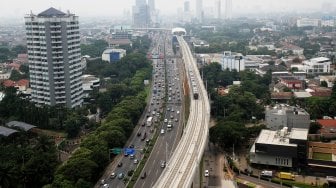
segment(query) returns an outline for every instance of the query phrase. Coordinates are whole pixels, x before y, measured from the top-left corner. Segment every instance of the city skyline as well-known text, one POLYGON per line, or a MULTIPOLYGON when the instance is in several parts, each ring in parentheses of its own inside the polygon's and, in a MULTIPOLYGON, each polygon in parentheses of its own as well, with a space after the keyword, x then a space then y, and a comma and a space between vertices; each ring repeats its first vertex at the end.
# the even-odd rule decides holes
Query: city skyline
MULTIPOLYGON (((32 11, 35 14, 44 10, 49 7, 53 7, 65 12, 69 11, 74 12, 82 17, 118 16, 121 16, 125 10, 131 10, 133 5, 135 5, 135 0, 125 0, 121 2, 116 0, 109 1, 107 0, 100 0, 99 3, 91 0, 61 0, 55 1, 47 0, 31 0, 27 3, 17 0, 7 1, 5 6, 0 7, 0 18, 9 18, 16 19, 21 18, 32 11)), ((315 12, 323 9, 324 11, 329 12, 333 11, 336 6, 336 2, 331 0, 315 1, 307 3, 303 0, 285 0, 281 1, 269 0, 256 0, 252 1, 248 0, 235 0, 232 5, 232 12, 233 16, 237 16, 245 14, 258 13, 287 12, 315 12)), ((156 8, 163 14, 176 14, 177 9, 183 7, 184 1, 178 0, 164 1, 166 0, 156 0, 155 3, 156 8)), ((190 8, 192 12, 196 12, 196 0, 190 0, 190 8)), ((203 7, 210 6, 214 6, 216 0, 209 0, 203 3, 203 7)), ((222 10, 224 10, 225 0, 222 3, 222 10)))

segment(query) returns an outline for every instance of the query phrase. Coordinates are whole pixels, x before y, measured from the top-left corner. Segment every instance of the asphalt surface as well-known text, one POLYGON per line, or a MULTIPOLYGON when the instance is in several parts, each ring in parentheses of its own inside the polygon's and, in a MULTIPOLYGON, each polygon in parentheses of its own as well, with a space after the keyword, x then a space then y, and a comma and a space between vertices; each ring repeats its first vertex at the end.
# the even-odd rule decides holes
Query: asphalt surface
POLYGON ((182 128, 181 122, 183 113, 181 104, 183 93, 180 79, 178 74, 179 70, 177 67, 176 59, 172 58, 173 54, 171 43, 172 35, 160 34, 158 33, 153 35, 153 46, 151 52, 154 56, 159 56, 166 52, 165 56, 169 57, 169 59, 153 59, 153 76, 152 87, 149 101, 145 111, 144 112, 125 147, 134 147, 135 151, 134 157, 126 156, 123 154, 116 156, 111 166, 99 181, 95 187, 108 187, 119 188, 126 187, 125 177, 129 179, 128 172, 136 169, 144 155, 142 151, 146 146, 148 141, 152 139, 156 130, 160 134, 156 142, 152 153, 142 173, 146 172, 146 179, 139 179, 134 187, 150 187, 160 175, 163 169, 161 166, 162 161, 168 161, 170 155, 173 149, 178 143, 178 132, 181 136, 182 128), (173 126, 171 130, 167 130, 167 123, 160 121, 164 119, 170 120, 173 126), (153 117, 150 127, 147 121, 148 117, 153 117), (163 128, 164 133, 160 133, 163 128), (164 114, 164 118, 160 117, 164 114))
MULTIPOLYGON (((173 125, 172 129, 168 131, 166 121, 160 122, 158 130, 160 131, 159 136, 155 144, 152 152, 141 174, 146 173, 146 178, 143 179, 139 178, 134 187, 145 188, 152 187, 157 180, 160 176, 162 172, 165 167, 161 165, 163 161, 164 162, 169 163, 169 159, 173 151, 177 145, 180 138, 182 134, 184 120, 183 115, 182 103, 183 99, 182 100, 183 93, 181 81, 182 79, 182 72, 178 65, 179 61, 175 58, 167 58, 166 61, 166 80, 167 96, 166 107, 163 119, 167 119, 167 121, 171 121, 173 125), (160 133, 162 129, 165 133, 160 133)), ((173 51, 171 47, 171 40, 172 36, 168 36, 166 39, 165 52, 165 56, 172 57, 173 55, 173 51)))

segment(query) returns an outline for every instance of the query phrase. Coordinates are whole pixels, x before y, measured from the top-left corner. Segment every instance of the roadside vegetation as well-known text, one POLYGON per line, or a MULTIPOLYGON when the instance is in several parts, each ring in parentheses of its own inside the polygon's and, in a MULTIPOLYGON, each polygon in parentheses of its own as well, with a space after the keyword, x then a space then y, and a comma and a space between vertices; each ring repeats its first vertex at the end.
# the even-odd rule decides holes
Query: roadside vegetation
MULTIPOLYGON (((152 71, 151 62, 147 60, 145 56, 151 41, 146 37, 141 37, 142 41, 136 40, 129 54, 117 63, 111 64, 99 60, 88 61, 87 69, 85 73, 94 75, 100 78, 105 92, 93 91, 89 100, 82 108, 71 109, 61 106, 43 106, 37 107, 22 95, 16 93, 16 88, 2 88, 6 95, 0 103, 0 120, 3 124, 12 120, 22 121, 37 126, 39 134, 21 132, 15 136, 6 138, 1 137, 0 152, 0 187, 12 187, 49 187, 93 187, 109 162, 109 157, 114 158, 112 153, 110 157, 109 149, 116 147, 123 147, 142 113, 146 105, 146 99, 147 95, 144 80, 150 80, 152 71), (56 131, 68 138, 81 138, 80 147, 75 150, 64 164, 60 164, 56 145, 52 136, 44 136, 45 131, 50 132, 56 131), (100 109, 101 115, 106 118, 101 124, 89 120, 86 115, 98 113, 96 109, 100 109)), ((106 47, 101 40, 86 47, 85 52, 94 56, 106 47)))

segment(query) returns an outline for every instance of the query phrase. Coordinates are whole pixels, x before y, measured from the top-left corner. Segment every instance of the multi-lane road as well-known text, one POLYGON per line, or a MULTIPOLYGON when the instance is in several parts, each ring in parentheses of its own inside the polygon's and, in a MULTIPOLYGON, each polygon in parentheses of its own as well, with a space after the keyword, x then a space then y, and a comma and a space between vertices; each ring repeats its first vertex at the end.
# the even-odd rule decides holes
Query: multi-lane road
POLYGON ((147 177, 143 179, 139 178, 134 187, 141 188, 145 188, 152 187, 159 177, 167 164, 169 163, 169 159, 174 149, 178 143, 183 129, 183 110, 182 103, 183 99, 182 82, 182 75, 181 71, 178 67, 178 63, 182 63, 178 59, 172 58, 173 52, 171 42, 172 36, 170 35, 166 38, 164 50, 165 57, 170 57, 165 59, 166 75, 166 81, 167 95, 166 106, 164 116, 164 121, 159 123, 158 129, 160 134, 155 144, 152 152, 142 172, 142 174, 146 173, 147 177), (169 123, 173 128, 168 128, 169 123))
POLYGON ((178 143, 183 129, 183 95, 181 82, 182 78, 177 63, 179 60, 174 57, 171 43, 172 35, 165 33, 163 34, 157 33, 153 35, 153 46, 151 52, 153 56, 158 57, 162 55, 170 58, 160 59, 153 59, 153 76, 150 97, 148 104, 139 123, 125 147, 134 148, 136 152, 135 155, 124 156, 123 153, 116 157, 111 168, 108 168, 105 174, 95 187, 113 187, 117 188, 126 187, 127 183, 124 178, 129 179, 128 172, 135 171, 143 157, 143 151, 156 132, 160 134, 154 146, 153 151, 148 160, 141 174, 146 173, 146 178, 137 180, 135 187, 151 187, 160 175, 166 165, 162 164, 168 162, 173 150, 178 143), (147 121, 148 117, 153 117, 149 127, 147 121), (169 128, 168 124, 172 126, 169 128))
MULTIPOLYGON (((207 140, 210 115, 210 107, 209 102, 205 88, 201 78, 196 64, 189 48, 187 44, 182 37, 177 37, 181 48, 186 69, 190 73, 186 75, 190 77, 191 72, 194 77, 195 87, 197 87, 199 97, 196 99, 191 98, 190 109, 190 113, 186 128, 184 129, 184 133, 174 153, 162 174, 158 179, 154 186, 155 187, 191 187, 196 171, 196 169, 200 163, 207 140)), ((193 87, 190 83, 189 88, 193 87)))

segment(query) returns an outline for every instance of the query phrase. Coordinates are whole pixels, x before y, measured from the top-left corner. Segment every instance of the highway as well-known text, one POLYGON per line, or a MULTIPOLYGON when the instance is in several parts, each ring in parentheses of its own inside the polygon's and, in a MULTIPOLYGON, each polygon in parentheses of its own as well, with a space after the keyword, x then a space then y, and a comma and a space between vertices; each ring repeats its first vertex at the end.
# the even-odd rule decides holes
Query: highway
MULTIPOLYGON (((164 61, 161 59, 153 59, 153 72, 152 91, 149 97, 148 105, 134 130, 132 135, 125 147, 134 147, 136 152, 134 158, 130 156, 124 156, 124 154, 120 154, 116 157, 112 163, 110 168, 108 168, 103 176, 96 185, 95 187, 107 187, 106 184, 110 187, 117 188, 121 188, 126 187, 126 182, 124 181, 126 177, 129 179, 128 172, 136 169, 142 159, 144 155, 142 151, 146 146, 146 142, 149 142, 153 137, 156 130, 154 125, 150 126, 147 126, 146 123, 148 117, 153 117, 153 121, 152 124, 157 124, 160 120, 160 118, 165 111, 163 108, 164 104, 164 99, 166 94, 164 88, 159 88, 157 83, 162 83, 162 85, 165 85, 165 80, 164 61), (113 178, 112 173, 116 174, 113 178), (138 161, 134 162, 136 158, 138 161), (146 137, 143 136, 146 134, 146 137)), ((159 46, 165 42, 165 35, 161 35, 157 34, 153 39, 153 47, 151 53, 155 54, 159 54, 162 49, 163 48, 159 46)))
POLYGON ((181 80, 183 80, 183 73, 180 67, 182 62, 173 56, 172 41, 172 35, 167 35, 164 53, 166 58, 165 59, 166 80, 167 96, 166 104, 165 113, 164 119, 167 119, 167 123, 166 121, 160 122, 159 129, 157 130, 164 130, 164 134, 160 132, 160 134, 155 144, 151 154, 141 174, 146 173, 147 177, 143 179, 139 177, 134 187, 143 188, 152 187, 157 180, 161 174, 165 166, 161 166, 163 161, 167 162, 173 151, 177 145, 181 136, 183 128, 183 122, 184 118, 183 112, 184 110, 182 104, 183 98, 182 84, 181 80), (168 130, 167 125, 170 124, 169 120, 173 126, 171 130, 168 130))
MULTIPOLYGON (((187 44, 182 37, 178 37, 178 39, 183 56, 186 71, 191 71, 194 73, 196 86, 198 88, 199 96, 198 100, 193 99, 191 94, 190 112, 188 121, 183 133, 183 135, 178 145, 169 161, 168 160, 167 166, 153 187, 163 188, 164 187, 191 187, 194 176, 201 159, 207 141, 210 116, 210 106, 206 91, 195 62, 190 50, 187 44)), ((189 88, 192 88, 190 84, 189 88)))

